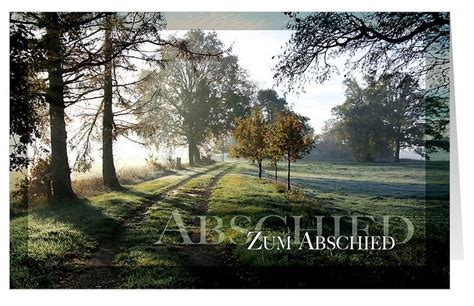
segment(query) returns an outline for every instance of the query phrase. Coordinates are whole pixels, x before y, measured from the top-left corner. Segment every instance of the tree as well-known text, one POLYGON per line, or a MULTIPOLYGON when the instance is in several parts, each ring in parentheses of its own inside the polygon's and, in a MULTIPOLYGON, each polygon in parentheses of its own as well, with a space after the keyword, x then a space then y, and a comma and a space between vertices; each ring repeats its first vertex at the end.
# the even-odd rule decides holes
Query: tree
POLYGON ((400 149, 407 148, 413 148, 416 152, 422 156, 426 155, 424 135, 425 129, 425 105, 423 95, 417 81, 408 74, 397 73, 390 75, 383 75, 378 81, 379 84, 368 85, 373 87, 375 92, 381 92, 382 97, 379 98, 385 109, 380 115, 384 117, 384 122, 388 123, 389 132, 387 135, 393 143, 394 155, 394 162, 400 162, 400 149))
POLYGON ((112 143, 120 130, 125 135, 126 129, 114 120, 111 97, 114 95, 121 104, 122 115, 126 116, 137 109, 124 100, 119 90, 132 84, 118 84, 117 77, 118 67, 122 67, 128 72, 133 71, 135 66, 128 61, 131 57, 135 59, 160 61, 158 52, 140 49, 145 43, 160 47, 165 45, 189 52, 176 41, 165 41, 160 39, 157 33, 163 25, 160 13, 13 13, 10 20, 13 27, 25 27, 34 38, 30 40, 32 50, 41 50, 43 59, 37 62, 36 74, 47 73, 48 79, 43 81, 46 91, 41 93, 49 105, 50 118, 53 194, 53 199, 74 199, 75 195, 71 188, 67 149, 68 145, 65 120, 65 109, 79 102, 93 101, 108 96, 90 117, 89 124, 82 127, 78 133, 81 136, 69 138, 69 146, 75 150, 83 143, 75 163, 78 169, 89 169, 91 160, 89 140, 100 115, 104 114, 103 135, 104 149, 103 159, 105 184, 114 187, 119 186, 113 166, 112 143), (104 89, 105 94, 100 96, 96 93, 104 89), (104 36, 111 38, 104 44, 104 36))
POLYGON ((85 76, 84 71, 89 67, 102 64, 99 55, 99 51, 95 48, 97 40, 96 31, 92 30, 94 25, 108 14, 102 13, 14 13, 10 19, 10 23, 27 27, 30 32, 36 35, 35 44, 32 48, 43 50, 44 59, 37 71, 47 73, 47 87, 44 96, 49 106, 49 113, 51 156, 52 200, 76 199, 71 186, 70 169, 68 162, 66 125, 65 120, 65 108, 79 101, 73 97, 75 93, 74 85, 85 76))
POLYGON ((417 13, 374 12, 366 13, 338 13, 316 13, 308 14, 286 13, 291 19, 287 27, 294 31, 283 52, 279 57, 275 79, 280 83, 286 83, 290 91, 296 86, 302 88, 308 81, 324 82, 339 70, 333 59, 346 58, 346 73, 359 69, 366 75, 379 77, 383 74, 391 75, 400 72, 410 74, 413 79, 425 78, 426 87, 424 95, 427 102, 439 101, 427 107, 437 119, 424 121, 426 138, 431 140, 426 142, 426 153, 448 148, 444 144, 449 143, 449 136, 446 130, 449 123, 449 113, 445 111, 449 106, 450 62, 450 13, 437 12, 417 13))
POLYGON ((268 155, 268 148, 267 137, 268 125, 264 118, 261 110, 257 108, 252 111, 249 117, 236 120, 235 128, 232 131, 232 136, 235 140, 235 144, 231 146, 230 154, 234 157, 239 158, 243 158, 257 162, 259 170, 258 177, 262 178, 262 162, 268 155))
POLYGON ((331 59, 347 56, 346 66, 351 70, 361 68, 367 75, 379 70, 389 74, 403 70, 419 77, 428 75, 436 79, 436 83, 441 87, 447 90, 449 86, 449 72, 450 58, 449 54, 450 34, 450 25, 449 13, 432 12, 428 13, 394 13, 390 12, 348 13, 335 12, 331 13, 317 13, 309 14, 287 13, 291 19, 288 25, 288 29, 295 31, 283 52, 279 57, 275 78, 279 81, 288 81, 290 86, 312 80, 323 82, 329 78, 338 69, 331 59))
POLYGON ((349 147, 355 160, 364 161, 373 161, 376 157, 385 155, 390 149, 390 143, 388 137, 390 130, 384 119, 380 114, 384 112, 382 101, 383 97, 379 95, 381 92, 374 91, 369 95, 370 88, 365 88, 352 79, 345 80, 346 90, 346 99, 343 104, 333 108, 333 113, 340 122, 340 134, 349 147))
POLYGON ((107 62, 105 65, 103 92, 104 90, 103 107, 102 148, 103 159, 102 162, 102 172, 104 185, 115 190, 120 189, 120 184, 116 173, 113 156, 113 127, 114 123, 112 106, 113 94, 113 87, 112 83, 113 79, 113 70, 114 62, 111 58, 113 45, 112 35, 113 35, 114 20, 113 16, 108 16, 105 21, 106 25, 105 24, 104 56, 107 62))
POLYGON ((344 140, 342 136, 343 131, 341 122, 335 118, 329 118, 325 123, 315 145, 315 147, 318 149, 312 152, 312 153, 316 159, 325 160, 347 160, 351 158, 351 153, 349 148, 347 144, 344 140))
POLYGON ((398 73, 390 75, 384 75, 379 78, 369 77, 364 78, 367 84, 364 88, 351 78, 345 81, 347 87, 346 92, 346 101, 332 110, 338 121, 337 126, 341 137, 351 150, 355 160, 372 161, 377 157, 383 156, 394 151, 394 162, 399 162, 401 148, 411 148, 424 157, 424 143, 425 111, 422 94, 417 81, 410 77, 410 75, 398 73))
POLYGON ((159 32, 163 27, 163 19, 161 13, 122 12, 124 13, 110 13, 104 18, 102 23, 95 26, 96 31, 102 34, 100 57, 103 61, 102 65, 89 69, 87 78, 80 85, 79 92, 82 96, 83 104, 87 104, 87 107, 79 107, 76 115, 80 117, 83 123, 82 127, 70 139, 70 144, 77 152, 74 169, 78 171, 87 171, 90 167, 93 160, 90 154, 90 139, 102 139, 102 169, 104 185, 111 189, 121 189, 115 169, 113 154, 113 144, 117 137, 122 136, 132 141, 129 134, 141 127, 133 122, 133 117, 138 115, 143 111, 144 103, 137 96, 135 89, 136 85, 146 79, 146 77, 136 76, 137 63, 162 62, 159 58, 160 48, 165 45, 175 46, 175 42, 165 41, 160 38, 159 32), (102 116, 102 125, 100 126, 100 116, 102 116))
POLYGON ((429 96, 424 100, 426 113, 425 118, 426 121, 425 130, 425 147, 426 158, 429 159, 431 154, 436 152, 440 149, 449 152, 450 147, 449 134, 449 102, 447 97, 439 96, 429 96))
MULTIPOLYGON (((276 139, 275 135, 276 131, 273 127, 271 123, 270 123, 268 131, 266 136, 267 140, 266 139, 267 144, 266 151, 265 155, 269 158, 272 166, 274 167, 275 171, 274 178, 275 176, 275 182, 278 182, 278 164, 280 160, 284 157, 284 152, 281 147, 280 144, 275 142, 274 140, 276 139)), ((274 117, 272 118, 276 119, 278 115, 278 113, 273 113, 274 117)))
POLYGON ((257 94, 257 99, 256 104, 264 113, 268 122, 272 122, 274 118, 276 112, 281 112, 287 108, 287 102, 285 98, 280 98, 275 90, 271 89, 266 89, 264 90, 259 90, 257 94))
POLYGON ((65 89, 64 73, 66 47, 62 44, 65 35, 64 26, 58 13, 44 13, 44 17, 46 32, 45 38, 47 53, 47 61, 48 83, 49 85, 45 95, 50 109, 51 151, 52 158, 51 163, 52 173, 51 171, 52 181, 53 197, 57 199, 75 199, 76 197, 72 189, 67 153, 67 145, 66 126, 64 118, 65 114, 64 110, 66 106, 64 101, 65 89))
POLYGON ((231 128, 235 119, 247 114, 253 92, 253 86, 248 82, 246 73, 239 67, 237 57, 229 54, 215 33, 205 33, 201 31, 189 31, 184 38, 187 48, 198 51, 202 54, 209 54, 213 56, 179 56, 174 49, 170 48, 164 51, 163 57, 166 61, 165 66, 156 71, 147 88, 143 88, 146 94, 153 97, 149 113, 142 117, 140 121, 146 124, 153 123, 160 128, 142 132, 146 139, 151 135, 155 137, 152 141, 169 146, 188 145, 189 162, 191 166, 200 163, 200 157, 199 146, 209 139, 210 135, 215 137, 223 134, 231 128))
POLYGON ((307 124, 308 118, 299 115, 292 111, 285 111, 277 114, 271 135, 270 146, 276 148, 276 152, 282 152, 284 157, 287 161, 287 183, 288 193, 291 189, 291 162, 301 159, 304 155, 309 154, 314 147, 315 141, 312 128, 307 124))
POLYGON ((44 51, 40 48, 36 46, 34 33, 26 25, 22 24, 11 23, 10 26, 10 170, 20 170, 29 165, 30 161, 28 154, 28 147, 41 137, 44 120, 41 113, 46 109, 45 99, 42 93, 47 85, 37 76, 41 63, 44 59, 44 51))

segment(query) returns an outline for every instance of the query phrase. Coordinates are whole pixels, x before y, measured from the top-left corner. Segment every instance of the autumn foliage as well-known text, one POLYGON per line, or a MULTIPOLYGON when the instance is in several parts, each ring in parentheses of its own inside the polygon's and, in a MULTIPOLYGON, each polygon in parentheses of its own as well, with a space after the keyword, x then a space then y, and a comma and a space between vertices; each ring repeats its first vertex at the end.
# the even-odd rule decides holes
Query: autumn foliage
MULTIPOLYGON (((291 190, 290 176, 291 168, 291 163, 303 157, 311 151, 314 146, 315 140, 312 129, 307 123, 307 118, 301 116, 290 110, 286 110, 276 113, 271 123, 265 120, 260 109, 254 109, 249 117, 237 120, 232 134, 236 142, 231 148, 231 155, 235 157, 243 158, 257 162, 259 169, 259 179, 262 175, 262 163, 264 159, 269 159, 276 170, 278 163, 281 159, 287 160, 287 177, 288 191, 291 190)), ((277 172, 274 177, 277 179, 277 172)))

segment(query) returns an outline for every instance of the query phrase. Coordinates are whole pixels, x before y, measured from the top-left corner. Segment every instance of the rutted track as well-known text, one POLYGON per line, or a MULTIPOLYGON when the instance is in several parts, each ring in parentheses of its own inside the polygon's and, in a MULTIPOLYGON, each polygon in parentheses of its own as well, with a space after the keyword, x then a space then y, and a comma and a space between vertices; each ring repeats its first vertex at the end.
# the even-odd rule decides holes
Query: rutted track
POLYGON ((114 258, 120 252, 124 233, 127 227, 140 223, 145 217, 150 207, 159 205, 159 203, 166 201, 181 192, 182 187, 191 181, 210 174, 216 172, 208 184, 202 189, 197 190, 191 189, 189 193, 199 195, 200 200, 195 203, 194 209, 203 213, 207 212, 207 206, 211 191, 220 178, 233 168, 233 165, 225 164, 221 164, 208 169, 203 172, 197 173, 170 185, 164 188, 160 194, 146 198, 143 201, 132 213, 122 220, 112 237, 98 246, 96 250, 85 263, 82 269, 71 271, 71 274, 67 275, 61 283, 61 287, 70 288, 110 288, 117 287, 117 268, 114 264, 114 258))
MULTIPOLYGON (((217 266, 228 265, 230 259, 214 245, 192 244, 194 245, 183 245, 179 250, 179 252, 188 256, 188 265, 196 267, 209 266, 217 266)), ((192 211, 195 216, 193 221, 198 222, 197 215, 206 215, 208 211, 211 192, 221 178, 232 170, 235 165, 231 165, 214 175, 204 187, 190 189, 187 193, 195 197, 196 199, 192 211)), ((194 242, 200 240, 200 231, 191 231, 190 236, 194 242)))

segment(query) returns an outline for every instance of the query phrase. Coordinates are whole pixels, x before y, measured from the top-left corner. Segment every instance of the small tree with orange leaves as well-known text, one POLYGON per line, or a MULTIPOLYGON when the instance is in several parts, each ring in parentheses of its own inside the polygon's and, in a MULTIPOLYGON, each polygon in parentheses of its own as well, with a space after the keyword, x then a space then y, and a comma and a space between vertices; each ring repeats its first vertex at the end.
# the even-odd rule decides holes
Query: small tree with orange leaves
POLYGON ((291 169, 291 162, 301 159, 304 155, 309 154, 314 147, 315 141, 313 130, 307 123, 308 119, 299 115, 292 111, 284 111, 276 115, 275 122, 271 130, 269 139, 269 145, 270 151, 276 152, 276 154, 282 154, 288 163, 287 172, 287 187, 289 192, 291 189, 290 177, 291 169))
POLYGON ((262 178, 262 163, 264 159, 268 157, 267 143, 268 141, 267 137, 268 125, 264 118, 260 109, 254 109, 249 117, 240 119, 237 119, 235 126, 232 132, 232 135, 236 142, 231 148, 230 151, 231 156, 235 157, 248 159, 257 162, 259 169, 259 178, 262 178))

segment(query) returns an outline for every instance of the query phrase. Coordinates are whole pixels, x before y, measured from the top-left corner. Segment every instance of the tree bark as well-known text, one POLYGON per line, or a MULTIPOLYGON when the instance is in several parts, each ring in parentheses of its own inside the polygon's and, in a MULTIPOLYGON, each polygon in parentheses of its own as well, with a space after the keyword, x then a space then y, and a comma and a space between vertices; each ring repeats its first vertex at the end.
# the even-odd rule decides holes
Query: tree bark
POLYGON ((396 141, 395 155, 394 160, 397 163, 401 162, 400 161, 400 149, 401 151, 400 141, 398 138, 396 141))
POLYGON ((65 114, 64 93, 64 84, 62 70, 62 64, 63 58, 61 42, 61 31, 59 21, 59 17, 57 13, 45 13, 45 17, 48 19, 46 23, 47 38, 48 76, 49 86, 46 93, 46 100, 49 104, 51 153, 51 163, 52 201, 63 200, 72 200, 77 198, 72 189, 70 175, 71 171, 68 163, 67 148, 67 139, 66 126, 64 118, 65 114))
POLYGON ((194 150, 193 148, 194 156, 194 160, 195 164, 201 164, 201 158, 199 149, 195 144, 194 146, 194 150))
POLYGON ((111 189, 116 190, 122 189, 118 179, 114 163, 113 152, 113 127, 114 121, 113 117, 112 102, 113 98, 112 77, 113 61, 111 60, 112 52, 112 19, 110 15, 106 20, 106 29, 104 45, 104 49, 105 57, 108 61, 105 66, 104 77, 104 93, 102 143, 103 147, 102 164, 103 184, 111 189))
POLYGON ((225 138, 223 138, 222 143, 222 162, 226 161, 225 160, 225 138))
POLYGON ((192 139, 188 140, 188 154, 189 164, 191 167, 195 166, 194 157, 194 144, 192 140, 190 140, 192 139))
POLYGON ((259 173, 259 178, 262 178, 262 161, 258 161, 259 173))

